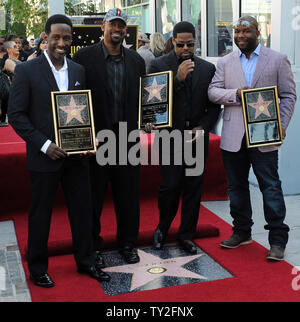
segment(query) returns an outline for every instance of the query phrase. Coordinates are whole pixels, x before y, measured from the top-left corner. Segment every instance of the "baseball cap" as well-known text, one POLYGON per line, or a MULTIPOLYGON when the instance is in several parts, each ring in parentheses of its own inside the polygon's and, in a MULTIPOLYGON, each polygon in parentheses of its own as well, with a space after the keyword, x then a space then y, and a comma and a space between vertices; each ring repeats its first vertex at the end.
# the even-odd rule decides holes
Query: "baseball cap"
POLYGON ((111 21, 117 19, 119 19, 123 21, 127 24, 127 16, 125 12, 121 11, 121 9, 117 8, 112 8, 114 9, 109 9, 104 18, 104 21, 111 21))
POLYGON ((146 35, 146 34, 139 32, 138 35, 138 40, 139 40, 145 43, 150 43, 150 41, 146 35))

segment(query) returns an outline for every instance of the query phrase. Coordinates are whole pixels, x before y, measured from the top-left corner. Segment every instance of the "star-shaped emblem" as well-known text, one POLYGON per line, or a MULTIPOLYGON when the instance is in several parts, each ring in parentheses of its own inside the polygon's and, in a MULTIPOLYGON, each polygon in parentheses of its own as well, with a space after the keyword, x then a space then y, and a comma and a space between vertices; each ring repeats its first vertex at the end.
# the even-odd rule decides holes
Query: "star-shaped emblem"
POLYGON ((83 120, 81 115, 81 111, 85 108, 86 108, 86 105, 76 105, 76 103, 73 96, 71 96, 70 103, 68 106, 60 106, 59 108, 65 112, 66 114, 67 112, 67 117, 66 124, 70 123, 72 119, 76 119, 77 120, 81 123, 83 123, 83 120))
POLYGON ((128 273, 132 274, 131 286, 130 291, 132 291, 162 276, 166 276, 186 278, 201 279, 208 279, 201 275, 188 270, 182 267, 184 265, 204 255, 202 254, 173 258, 166 259, 162 259, 149 253, 147 253, 141 250, 137 250, 140 258, 140 262, 135 264, 124 265, 104 268, 103 271, 107 272, 124 273, 128 273))
POLYGON ((156 77, 154 77, 152 85, 149 87, 145 87, 145 89, 148 93, 149 91, 149 96, 147 102, 150 102, 152 98, 156 97, 160 102, 161 100, 161 91, 165 86, 166 88, 166 84, 157 85, 156 77))
POLYGON ((132 46, 132 44, 128 44, 127 45, 126 40, 124 37, 123 44, 122 44, 125 48, 130 49, 132 46))
POLYGON ((271 117, 270 113, 268 109, 268 106, 273 102, 271 101, 264 101, 263 97, 262 96, 260 92, 259 95, 258 99, 256 103, 249 103, 249 107, 250 106, 255 109, 256 109, 255 119, 259 117, 262 114, 267 115, 265 116, 271 117))

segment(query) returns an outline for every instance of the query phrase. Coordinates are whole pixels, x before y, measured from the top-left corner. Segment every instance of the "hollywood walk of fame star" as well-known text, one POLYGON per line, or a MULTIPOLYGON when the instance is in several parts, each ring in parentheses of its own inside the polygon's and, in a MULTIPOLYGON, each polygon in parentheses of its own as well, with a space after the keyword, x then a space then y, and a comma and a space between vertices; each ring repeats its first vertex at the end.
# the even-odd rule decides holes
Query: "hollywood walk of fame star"
POLYGON ((262 96, 260 92, 259 95, 257 102, 253 103, 249 103, 249 107, 250 106, 255 109, 256 109, 255 119, 256 119, 262 114, 267 115, 265 116, 271 117, 270 113, 268 109, 268 106, 273 102, 271 101, 264 101, 263 97, 262 96))
POLYGON ((70 123, 72 119, 76 119, 77 120, 81 123, 83 123, 83 120, 81 115, 81 111, 86 108, 86 105, 76 105, 76 103, 73 96, 71 96, 70 103, 68 106, 60 106, 59 108, 65 112, 66 114, 67 112, 67 117, 66 124, 70 123))
POLYGON ((157 279, 162 276, 166 276, 186 278, 201 279, 208 279, 201 275, 188 270, 182 267, 183 265, 188 263, 204 255, 203 254, 165 259, 162 259, 149 253, 147 253, 141 250, 137 250, 140 258, 140 262, 135 264, 124 265, 104 268, 103 271, 108 272, 123 273, 127 273, 132 274, 131 286, 130 291, 132 291, 152 281, 157 279))
POLYGON ((160 102, 162 100, 161 95, 161 90, 167 85, 165 84, 158 85, 156 79, 156 77, 154 77, 152 85, 148 87, 145 87, 145 89, 148 93, 149 91, 149 96, 147 102, 150 102, 152 98, 156 97, 160 102))

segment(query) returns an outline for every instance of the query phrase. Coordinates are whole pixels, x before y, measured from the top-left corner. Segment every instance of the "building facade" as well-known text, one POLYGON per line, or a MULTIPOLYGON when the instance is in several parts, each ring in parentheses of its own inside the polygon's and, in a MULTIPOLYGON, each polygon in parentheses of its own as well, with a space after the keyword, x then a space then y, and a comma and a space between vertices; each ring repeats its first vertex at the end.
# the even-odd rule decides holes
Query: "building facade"
MULTIPOLYGON (((186 20, 193 23, 197 32, 196 54, 203 58, 216 64, 219 58, 229 53, 236 48, 233 39, 232 25, 240 16, 249 15, 254 16, 260 24, 261 32, 261 44, 286 54, 291 63, 297 86, 297 95, 300 96, 300 0, 70 0, 77 15, 81 15, 84 9, 89 7, 93 8, 98 12, 105 12, 110 8, 119 7, 126 11, 129 16, 129 24, 138 24, 140 31, 148 33, 161 32, 166 39, 172 36, 173 27, 178 21, 186 20)), ((298 146, 298 132, 300 121, 300 100, 296 103, 295 112, 287 132, 287 137, 284 144, 280 150, 279 159, 279 170, 282 181, 283 189, 285 194, 300 194, 300 152, 298 146)), ((215 131, 220 134, 221 120, 215 131)), ((255 184, 254 175, 252 179, 255 184)))

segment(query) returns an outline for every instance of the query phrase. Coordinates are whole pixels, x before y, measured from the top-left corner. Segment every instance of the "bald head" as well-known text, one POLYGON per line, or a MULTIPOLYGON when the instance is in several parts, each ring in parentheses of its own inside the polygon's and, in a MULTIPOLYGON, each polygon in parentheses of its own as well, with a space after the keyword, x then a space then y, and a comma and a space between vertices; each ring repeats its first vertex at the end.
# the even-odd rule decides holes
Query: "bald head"
POLYGON ((239 20, 234 24, 234 28, 235 27, 242 25, 246 26, 249 25, 247 26, 252 26, 257 30, 259 30, 259 26, 257 21, 254 17, 250 16, 246 16, 239 18, 239 20))

